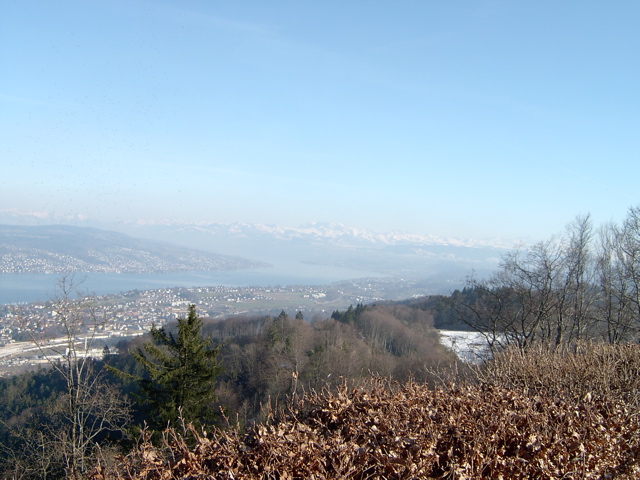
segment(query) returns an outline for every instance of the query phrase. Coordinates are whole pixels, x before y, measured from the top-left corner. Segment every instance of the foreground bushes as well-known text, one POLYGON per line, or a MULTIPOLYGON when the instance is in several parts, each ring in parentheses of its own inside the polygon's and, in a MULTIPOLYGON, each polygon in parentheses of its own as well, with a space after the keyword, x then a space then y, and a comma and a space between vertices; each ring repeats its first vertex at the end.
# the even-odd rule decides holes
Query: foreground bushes
POLYGON ((396 387, 374 379, 364 388, 350 389, 343 385, 337 392, 307 393, 282 415, 242 436, 234 430, 207 435, 194 432, 196 445, 189 449, 182 435, 174 431, 166 431, 164 445, 155 447, 146 439, 111 472, 101 467, 94 478, 170 479, 185 478, 238 479, 270 479, 463 478, 636 478, 639 474, 640 426, 634 410, 620 400, 595 396, 573 403, 543 395, 530 397, 514 389, 482 385, 433 389, 411 382, 396 387))
POLYGON ((640 346, 636 344, 614 345, 583 341, 569 345, 553 346, 542 344, 533 345, 526 350, 511 347, 496 353, 492 359, 481 366, 475 372, 480 383, 515 389, 531 396, 542 394, 570 402, 578 401, 586 397, 605 397, 609 399, 617 399, 636 409, 640 408, 640 346))

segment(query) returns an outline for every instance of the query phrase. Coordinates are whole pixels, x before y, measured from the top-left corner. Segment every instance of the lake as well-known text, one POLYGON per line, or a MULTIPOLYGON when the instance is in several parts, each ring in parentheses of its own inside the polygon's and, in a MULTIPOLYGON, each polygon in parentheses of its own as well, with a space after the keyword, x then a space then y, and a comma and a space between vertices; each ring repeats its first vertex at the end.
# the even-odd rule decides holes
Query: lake
MULTIPOLYGON (((76 274, 76 279, 84 279, 82 291, 100 295, 121 293, 133 290, 146 290, 162 288, 209 286, 250 286, 323 285, 350 279, 385 276, 378 273, 341 267, 305 264, 297 262, 287 262, 283 261, 266 268, 229 271, 189 272, 158 274, 130 274, 98 273, 76 274)), ((56 294, 56 284, 63 276, 59 274, 0 274, 0 304, 24 303, 52 299, 56 294)))

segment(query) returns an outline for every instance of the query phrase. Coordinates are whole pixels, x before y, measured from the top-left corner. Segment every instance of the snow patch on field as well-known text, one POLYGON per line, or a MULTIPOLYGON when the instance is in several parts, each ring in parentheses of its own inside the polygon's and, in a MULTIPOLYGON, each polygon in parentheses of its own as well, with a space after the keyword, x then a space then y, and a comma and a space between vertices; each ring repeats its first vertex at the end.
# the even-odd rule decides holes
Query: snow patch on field
POLYGON ((442 330, 438 330, 440 335, 441 343, 455 352, 461 360, 471 363, 476 363, 488 356, 488 347, 485 337, 479 332, 460 331, 442 330))

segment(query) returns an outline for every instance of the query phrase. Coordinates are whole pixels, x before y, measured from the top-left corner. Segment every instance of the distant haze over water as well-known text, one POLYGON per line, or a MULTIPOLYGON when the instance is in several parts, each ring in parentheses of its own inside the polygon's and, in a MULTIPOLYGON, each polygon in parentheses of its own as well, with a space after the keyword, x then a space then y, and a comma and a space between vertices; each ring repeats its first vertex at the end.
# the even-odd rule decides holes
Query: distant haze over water
MULTIPOLYGON (((79 273, 75 275, 76 279, 85 279, 81 287, 83 292, 101 295, 122 293, 134 290, 148 290, 162 288, 182 287, 187 288, 203 286, 252 286, 321 285, 350 279, 385 276, 378 273, 341 267, 279 262, 277 266, 268 268, 226 271, 151 274, 79 273)), ((56 286, 62 276, 58 274, 0 274, 0 304, 23 303, 51 300, 56 294, 56 286)))

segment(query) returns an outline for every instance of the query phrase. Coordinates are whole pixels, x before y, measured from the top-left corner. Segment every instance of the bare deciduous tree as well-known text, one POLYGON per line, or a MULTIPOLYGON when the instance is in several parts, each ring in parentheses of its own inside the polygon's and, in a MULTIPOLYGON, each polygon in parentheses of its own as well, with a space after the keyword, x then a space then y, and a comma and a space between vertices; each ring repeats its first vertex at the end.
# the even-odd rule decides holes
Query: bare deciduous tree
POLYGON ((541 242, 527 248, 518 248, 504 255, 499 270, 488 279, 480 281, 471 279, 467 293, 452 296, 453 307, 460 319, 485 336, 492 350, 514 344, 524 349, 537 342, 542 342, 557 346, 585 338, 602 336, 601 307, 603 303, 603 292, 597 285, 599 276, 601 282, 613 282, 613 264, 604 262, 606 257, 602 254, 598 257, 594 254, 594 236, 590 216, 583 214, 567 225, 565 235, 541 242))
POLYGON ((601 228, 597 266, 599 285, 602 295, 602 301, 598 308, 603 323, 606 327, 606 335, 609 342, 616 343, 627 341, 637 341, 640 331, 640 206, 630 209, 627 217, 621 226, 611 223, 601 228))
POLYGON ((67 477, 80 479, 90 466, 94 465, 93 458, 98 440, 110 432, 124 433, 130 419, 130 407, 128 399, 117 389, 108 383, 91 355, 99 328, 104 322, 97 314, 94 298, 82 295, 79 289, 81 284, 71 275, 60 279, 57 286, 57 294, 50 307, 50 320, 39 325, 24 323, 26 329, 39 352, 64 381, 65 391, 52 406, 46 423, 42 425, 42 433, 37 442, 42 452, 54 452, 62 458, 67 477))

